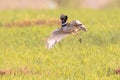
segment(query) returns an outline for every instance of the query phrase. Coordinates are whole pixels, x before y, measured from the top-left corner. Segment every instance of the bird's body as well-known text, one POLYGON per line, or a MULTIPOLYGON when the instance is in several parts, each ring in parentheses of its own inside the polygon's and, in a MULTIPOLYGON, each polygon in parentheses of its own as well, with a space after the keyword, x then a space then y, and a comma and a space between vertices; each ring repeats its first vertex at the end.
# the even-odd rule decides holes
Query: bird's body
POLYGON ((52 48, 55 44, 59 42, 65 37, 70 34, 72 34, 76 35, 80 30, 85 31, 87 30, 85 26, 79 21, 77 20, 67 23, 66 24, 66 19, 64 23, 62 21, 62 27, 57 29, 53 31, 50 37, 48 38, 47 43, 47 47, 48 49, 52 48))
POLYGON ((63 30, 64 32, 75 33, 79 32, 81 29, 83 29, 84 32, 85 31, 87 30, 82 28, 84 28, 86 27, 80 22, 81 21, 76 20, 68 23, 67 24, 64 28, 63 26, 63 30), (82 25, 82 26, 81 27, 81 25, 82 25))

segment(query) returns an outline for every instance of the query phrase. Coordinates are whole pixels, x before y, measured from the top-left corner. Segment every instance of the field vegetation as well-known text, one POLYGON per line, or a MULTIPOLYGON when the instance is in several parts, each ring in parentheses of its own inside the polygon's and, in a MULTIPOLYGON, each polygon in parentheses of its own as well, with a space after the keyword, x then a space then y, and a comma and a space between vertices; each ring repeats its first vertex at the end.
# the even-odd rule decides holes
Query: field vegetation
POLYGON ((73 10, 61 9, 59 10, 6 10, 0 11, 0 80, 120 80, 120 71, 119 73, 120 65, 120 10, 118 9, 106 10, 83 10, 81 9, 77 10, 73 10), (59 27, 60 27, 60 22, 59 17, 61 13, 67 14, 69 17, 69 21, 74 20, 79 20, 88 28, 88 32, 81 32, 79 33, 82 38, 82 43, 79 43, 79 42, 75 36, 71 35, 65 38, 59 43, 54 46, 51 50, 47 50, 45 46, 45 42, 52 31, 59 27))

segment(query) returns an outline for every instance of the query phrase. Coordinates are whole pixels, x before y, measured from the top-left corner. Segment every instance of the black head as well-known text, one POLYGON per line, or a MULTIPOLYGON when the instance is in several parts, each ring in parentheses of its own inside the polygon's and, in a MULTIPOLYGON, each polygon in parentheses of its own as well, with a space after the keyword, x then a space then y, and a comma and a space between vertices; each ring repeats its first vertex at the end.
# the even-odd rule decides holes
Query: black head
POLYGON ((63 24, 64 23, 67 21, 68 17, 67 15, 62 14, 60 17, 60 18, 63 24))

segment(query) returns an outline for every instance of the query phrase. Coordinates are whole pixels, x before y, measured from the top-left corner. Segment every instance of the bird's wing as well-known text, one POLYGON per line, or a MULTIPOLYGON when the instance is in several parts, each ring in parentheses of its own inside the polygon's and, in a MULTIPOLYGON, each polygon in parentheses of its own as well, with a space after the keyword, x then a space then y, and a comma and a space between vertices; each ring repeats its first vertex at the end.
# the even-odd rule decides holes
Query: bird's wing
POLYGON ((79 27, 81 30, 86 32, 87 31, 87 27, 86 29, 85 25, 84 25, 78 20, 74 20, 76 21, 72 21, 71 24, 71 25, 75 26, 79 26, 79 27))
POLYGON ((48 39, 47 42, 47 47, 48 49, 52 48, 55 44, 59 42, 65 37, 69 34, 64 32, 60 29, 62 28, 59 28, 54 31, 52 33, 48 39))
POLYGON ((87 27, 86 29, 85 25, 81 24, 83 25, 80 25, 80 29, 85 32, 87 31, 87 27))

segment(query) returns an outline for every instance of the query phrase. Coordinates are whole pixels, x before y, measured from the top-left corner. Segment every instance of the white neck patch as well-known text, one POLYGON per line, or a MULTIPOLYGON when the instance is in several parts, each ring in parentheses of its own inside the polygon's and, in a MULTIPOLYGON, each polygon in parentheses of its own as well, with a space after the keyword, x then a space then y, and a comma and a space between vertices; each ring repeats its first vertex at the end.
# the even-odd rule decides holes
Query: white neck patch
POLYGON ((62 23, 62 25, 66 25, 68 23, 62 23))

